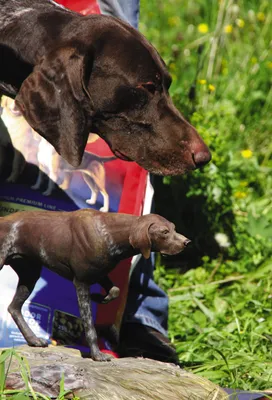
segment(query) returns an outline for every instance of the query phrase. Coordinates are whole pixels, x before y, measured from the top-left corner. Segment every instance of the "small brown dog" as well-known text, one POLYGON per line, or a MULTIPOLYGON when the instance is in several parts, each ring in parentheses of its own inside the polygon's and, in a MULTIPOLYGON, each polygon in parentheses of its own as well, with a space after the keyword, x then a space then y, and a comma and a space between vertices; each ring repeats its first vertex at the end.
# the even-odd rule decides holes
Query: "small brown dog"
POLYGON ((93 324, 91 310, 91 299, 106 303, 118 297, 120 291, 110 280, 107 275, 120 261, 136 254, 142 253, 145 258, 149 258, 151 250, 171 255, 181 252, 191 240, 175 232, 175 225, 158 215, 152 214, 139 217, 125 214, 105 213, 90 209, 84 209, 72 212, 33 211, 27 212, 20 212, 0 218, 0 269, 6 264, 10 265, 18 275, 19 281, 15 295, 8 309, 15 322, 30 346, 47 346, 47 342, 36 337, 24 320, 21 311, 22 306, 31 293, 39 277, 43 265, 62 276, 72 281, 76 288, 80 312, 85 330, 86 339, 90 349, 90 355, 93 360, 102 361, 109 360, 109 356, 99 351, 96 332, 93 324), (106 295, 90 295, 90 285, 99 282, 106 291, 106 295))

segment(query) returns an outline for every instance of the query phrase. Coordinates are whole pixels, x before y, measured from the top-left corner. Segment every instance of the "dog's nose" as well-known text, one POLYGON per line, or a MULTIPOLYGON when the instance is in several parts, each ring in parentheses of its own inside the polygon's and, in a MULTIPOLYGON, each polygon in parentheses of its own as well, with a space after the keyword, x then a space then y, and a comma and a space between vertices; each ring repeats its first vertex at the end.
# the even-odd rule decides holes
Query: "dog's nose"
POLYGON ((211 154, 209 150, 208 149, 205 151, 201 151, 193 153, 193 159, 195 164, 197 168, 199 168, 207 164, 211 159, 211 154))
POLYGON ((184 245, 185 247, 192 242, 190 241, 192 240, 187 239, 184 241, 184 245))

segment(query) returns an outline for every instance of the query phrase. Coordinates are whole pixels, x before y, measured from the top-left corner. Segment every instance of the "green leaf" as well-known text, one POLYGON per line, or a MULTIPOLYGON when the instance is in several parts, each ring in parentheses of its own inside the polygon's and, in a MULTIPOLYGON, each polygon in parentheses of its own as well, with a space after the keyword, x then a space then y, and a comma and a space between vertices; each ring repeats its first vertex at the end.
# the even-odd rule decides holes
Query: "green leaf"
POLYGON ((195 297, 193 297, 193 299, 194 301, 201 310, 206 316, 208 318, 212 321, 213 321, 215 317, 214 318, 214 313, 207 308, 200 300, 195 297))
POLYGON ((13 349, 5 349, 7 350, 3 350, 1 353, 0 358, 0 363, 5 362, 7 358, 12 357, 13 353, 13 349))
POLYGON ((260 216, 259 218, 255 218, 251 213, 249 213, 248 218, 248 232, 253 236, 261 236, 268 239, 272 240, 272 226, 271 221, 268 220, 267 216, 260 216))
POLYGON ((17 394, 16 394, 10 397, 9 398, 9 399, 16 400, 30 400, 30 397, 29 396, 24 393, 26 392, 22 392, 17 394))
POLYGON ((5 363, 4 361, 0 363, 0 394, 2 393, 5 387, 5 379, 6 381, 5 372, 5 363))
POLYGON ((197 324, 201 327, 205 327, 207 322, 207 319, 205 315, 206 314, 202 314, 204 313, 198 310, 197 310, 193 313, 192 317, 197 324))
POLYGON ((227 301, 223 299, 218 296, 216 296, 213 302, 216 314, 220 315, 221 316, 225 315, 225 314, 227 311, 229 306, 227 301))

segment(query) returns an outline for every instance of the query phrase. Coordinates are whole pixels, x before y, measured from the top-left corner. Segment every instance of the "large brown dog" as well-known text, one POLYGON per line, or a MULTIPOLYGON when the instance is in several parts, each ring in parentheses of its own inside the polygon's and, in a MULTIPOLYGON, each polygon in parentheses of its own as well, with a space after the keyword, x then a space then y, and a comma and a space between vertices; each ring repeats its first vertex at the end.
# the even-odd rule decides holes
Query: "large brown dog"
POLYGON ((71 212, 63 212, 41 211, 19 212, 0 219, 0 270, 5 263, 10 265, 18 275, 19 280, 16 292, 12 302, 9 307, 9 311, 26 340, 30 346, 47 346, 47 342, 36 337, 24 320, 21 311, 22 306, 31 293, 40 275, 42 265, 72 281, 76 288, 80 312, 85 330, 87 342, 91 351, 90 355, 95 360, 103 361, 108 360, 108 356, 99 351, 96 333, 92 320, 91 307, 91 298, 107 303, 119 295, 119 289, 113 285, 107 275, 117 264, 121 260, 142 252, 144 257, 149 258, 151 250, 170 255, 180 253, 190 241, 182 235, 176 233, 174 225, 162 217, 152 214, 139 217, 125 214, 105 213, 89 209, 71 212), (90 296, 89 286, 97 281, 105 288, 107 295, 103 296, 98 294, 90 296))
POLYGON ((122 159, 135 161, 150 172, 166 175, 178 175, 203 165, 210 160, 210 152, 196 131, 182 116, 173 105, 168 93, 171 80, 164 63, 156 51, 140 33, 125 23, 115 18, 98 15, 84 16, 63 8, 51 0, 0 0, 0 92, 16 99, 16 103, 31 126, 54 146, 57 151, 71 164, 76 167, 80 164, 89 132, 96 132, 108 143, 115 155, 122 159))

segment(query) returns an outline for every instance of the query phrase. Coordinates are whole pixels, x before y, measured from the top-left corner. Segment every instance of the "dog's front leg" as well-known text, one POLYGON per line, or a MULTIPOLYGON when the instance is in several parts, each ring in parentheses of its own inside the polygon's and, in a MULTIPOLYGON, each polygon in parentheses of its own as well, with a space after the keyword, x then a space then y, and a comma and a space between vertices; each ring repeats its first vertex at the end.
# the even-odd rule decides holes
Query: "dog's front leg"
POLYGON ((90 286, 77 280, 78 279, 74 278, 74 284, 76 289, 79 307, 80 314, 82 319, 85 331, 86 339, 90 349, 91 358, 96 361, 110 361, 111 356, 105 354, 100 351, 97 342, 97 336, 92 317, 91 303, 90 286))
POLYGON ((91 294, 91 300, 92 300, 98 303, 107 304, 112 301, 119 297, 120 291, 118 287, 113 285, 112 281, 110 280, 108 276, 103 277, 98 283, 104 288, 107 294, 103 295, 99 293, 95 293, 91 294))

